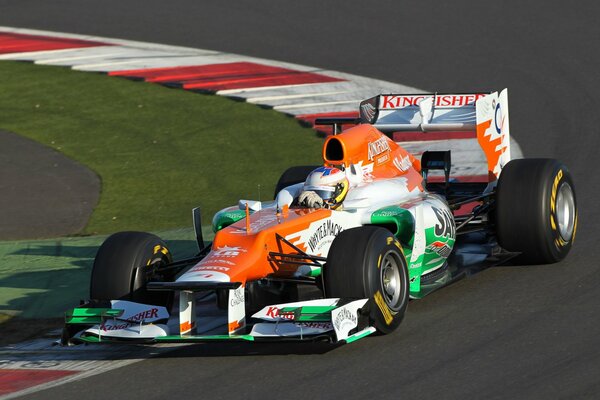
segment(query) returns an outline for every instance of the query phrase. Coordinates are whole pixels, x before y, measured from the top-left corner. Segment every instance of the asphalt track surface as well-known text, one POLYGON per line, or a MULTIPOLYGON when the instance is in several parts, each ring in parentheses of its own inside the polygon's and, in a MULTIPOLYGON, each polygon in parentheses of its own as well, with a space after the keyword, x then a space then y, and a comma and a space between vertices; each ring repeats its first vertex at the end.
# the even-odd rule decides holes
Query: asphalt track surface
POLYGON ((12 133, 0 130, 0 240, 30 239, 59 237, 81 231, 85 226, 98 200, 100 189, 100 179, 93 171, 58 152, 34 141, 12 133))
POLYGON ((420 301, 412 301, 400 330, 385 337, 370 338, 337 349, 316 345, 244 345, 194 346, 80 381, 33 394, 27 398, 104 398, 118 395, 152 399, 196 395, 205 398, 429 398, 598 398, 600 394, 600 293, 597 200, 600 194, 597 166, 599 143, 600 54, 597 50, 600 40, 600 3, 590 1, 500 2, 465 1, 376 2, 342 1, 239 1, 215 2, 136 0, 80 1, 0 0, 0 24, 207 48, 322 67, 398 82, 427 90, 454 91, 510 88, 511 131, 528 157, 556 157, 568 165, 576 182, 580 214, 577 241, 567 260, 556 265, 497 267, 463 280, 420 301))

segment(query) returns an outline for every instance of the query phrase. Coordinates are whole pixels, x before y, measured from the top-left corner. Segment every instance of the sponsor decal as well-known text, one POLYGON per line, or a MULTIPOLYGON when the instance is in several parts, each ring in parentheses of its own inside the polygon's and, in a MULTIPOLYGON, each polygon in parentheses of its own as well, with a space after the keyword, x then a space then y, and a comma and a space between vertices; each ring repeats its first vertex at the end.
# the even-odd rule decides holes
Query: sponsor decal
POLYGON ((244 291, 242 290, 233 290, 232 293, 233 295, 231 296, 230 303, 231 307, 235 307, 240 304, 244 303, 245 299, 244 298, 244 291))
POLYGON ((100 326, 100 330, 107 332, 108 331, 112 331, 124 329, 131 327, 135 324, 127 322, 118 323, 110 322, 109 322, 108 321, 103 323, 100 326))
MULTIPOLYGON (((275 222, 278 222, 278 216, 274 213, 262 213, 258 212, 259 217, 250 224, 250 231, 255 232, 259 231, 275 222)), ((237 227, 237 229, 230 232, 230 233, 235 234, 247 234, 246 227, 237 227)))
POLYGON ((119 320, 134 323, 142 321, 146 323, 153 322, 157 320, 169 318, 168 311, 163 307, 143 304, 122 300, 113 300, 111 303, 111 308, 116 309, 123 309, 124 313, 120 316, 119 320))
POLYGON ((362 116, 363 116, 364 120, 369 121, 369 122, 373 121, 375 115, 376 109, 374 105, 368 102, 363 102, 360 106, 362 116))
POLYGON ((373 142, 368 142, 368 160, 373 161, 375 157, 382 153, 391 151, 387 137, 383 137, 373 142))
POLYGON ((298 327, 305 328, 317 329, 326 330, 331 330, 332 328, 332 324, 328 322, 295 322, 294 325, 298 327))
POLYGON ((317 250, 322 246, 322 242, 324 238, 331 237, 336 237, 343 229, 342 225, 337 224, 330 220, 326 220, 323 224, 319 226, 308 240, 307 243, 311 251, 317 250))
MULTIPOLYGON (((212 271, 221 271, 225 272, 229 270, 231 268, 226 267, 216 266, 202 266, 194 268, 194 271, 205 271, 203 270, 212 271)), ((218 260, 211 260, 211 262, 218 262, 218 260)))
POLYGON ((426 248, 429 250, 435 253, 444 258, 450 257, 449 256, 452 250, 447 244, 439 241, 437 241, 432 243, 426 248))
POLYGON ((147 310, 136 314, 128 318, 128 320, 133 322, 137 322, 151 318, 158 318, 158 308, 154 308, 147 310))
POLYGON ((382 295, 380 291, 379 290, 375 293, 374 298, 374 300, 376 304, 380 310, 384 318, 386 324, 389 325, 393 322, 393 317, 391 311, 385 302, 382 295))
POLYGON ((350 329, 355 327, 358 323, 356 315, 346 308, 342 308, 336 316, 333 322, 334 328, 335 326, 336 331, 342 331, 347 325, 351 325, 350 329))
POLYGON ((393 161, 394 166, 401 172, 405 172, 412 168, 412 163, 408 155, 403 156, 405 157, 400 157, 396 156, 393 161))
POLYGON ((432 211, 433 210, 439 222, 435 225, 434 230, 435 236, 442 237, 450 238, 454 238, 456 234, 455 229, 454 219, 450 211, 446 209, 441 210, 435 207, 432 207, 432 211))
POLYGON ((421 261, 414 263, 410 265, 411 270, 412 269, 421 268, 422 266, 422 261, 421 261))
POLYGON ((217 257, 232 257, 230 258, 236 257, 242 252, 247 252, 247 250, 242 248, 238 246, 231 247, 227 246, 222 246, 224 247, 219 247, 216 249, 212 251, 211 255, 217 257))
MULTIPOLYGON (((450 94, 448 95, 441 95, 435 96, 435 102, 434 107, 439 108, 448 107, 446 108, 461 107, 474 104, 479 98, 486 96, 485 94, 476 94, 454 95, 450 94)), ((382 96, 380 109, 396 109, 410 107, 417 107, 423 99, 433 97, 430 95, 400 96, 382 96)))
POLYGON ((390 155, 388 154, 383 154, 383 155, 377 158, 376 159, 375 161, 376 165, 379 165, 384 163, 390 160, 390 155))
POLYGON ((266 312, 266 317, 275 318, 281 318, 291 320, 295 319, 294 318, 294 314, 292 313, 282 313, 280 309, 278 307, 274 306, 269 306, 266 312))
POLYGON ((503 126, 504 126, 504 117, 501 110, 501 106, 500 102, 498 102, 495 107, 494 123, 497 134, 501 134, 503 126), (498 126, 498 121, 500 121, 500 126, 498 126))

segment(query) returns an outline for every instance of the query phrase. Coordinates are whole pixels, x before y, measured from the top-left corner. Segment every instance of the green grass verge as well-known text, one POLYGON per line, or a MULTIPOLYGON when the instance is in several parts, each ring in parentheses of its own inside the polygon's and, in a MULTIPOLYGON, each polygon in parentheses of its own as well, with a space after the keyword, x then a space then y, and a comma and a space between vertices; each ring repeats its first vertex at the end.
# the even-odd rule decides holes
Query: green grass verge
POLYGON ((275 184, 282 171, 290 165, 312 164, 320 162, 321 139, 310 129, 301 127, 295 120, 274 111, 216 96, 203 95, 96 74, 73 71, 65 68, 1 61, 0 69, 0 127, 33 139, 54 148, 94 170, 103 180, 100 200, 85 230, 84 234, 101 234, 124 230, 164 230, 191 225, 191 208, 201 205, 206 224, 217 210, 237 202, 239 198, 258 199, 258 184, 262 200, 271 199, 275 184))
MULTIPOLYGON (((7 316, 17 316, 21 318, 48 318, 61 317, 67 309, 77 306, 80 300, 89 298, 89 288, 92 265, 98 247, 106 237, 104 234, 99 236, 77 237, 29 241, 0 242, 0 315, 0 325, 7 316)), ((156 233, 165 240, 175 259, 190 257, 198 252, 192 227, 156 233)), ((209 227, 205 227, 204 232, 205 240, 212 240, 212 233, 209 227)))

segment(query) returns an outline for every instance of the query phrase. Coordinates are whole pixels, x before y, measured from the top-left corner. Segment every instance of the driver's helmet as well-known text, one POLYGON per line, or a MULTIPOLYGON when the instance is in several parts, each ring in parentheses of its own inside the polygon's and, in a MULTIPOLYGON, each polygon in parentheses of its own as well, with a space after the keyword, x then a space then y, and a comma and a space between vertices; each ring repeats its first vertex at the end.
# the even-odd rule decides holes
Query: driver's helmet
POLYGON ((314 170, 308 175, 303 188, 304 191, 312 191, 318 194, 329 208, 336 208, 343 202, 348 192, 349 186, 349 182, 344 172, 337 168, 323 166, 314 170))

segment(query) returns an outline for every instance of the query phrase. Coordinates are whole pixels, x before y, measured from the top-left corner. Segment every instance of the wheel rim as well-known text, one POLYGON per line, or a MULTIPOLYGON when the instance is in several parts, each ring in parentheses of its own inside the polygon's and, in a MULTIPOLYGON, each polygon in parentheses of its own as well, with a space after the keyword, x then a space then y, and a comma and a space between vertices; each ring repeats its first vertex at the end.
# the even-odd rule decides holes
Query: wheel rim
POLYGON ((573 191, 571 187, 568 183, 564 183, 559 190, 556 199, 556 215, 559 233, 563 240, 568 242, 571 238, 573 233, 575 216, 575 203, 573 191))
POLYGON ((400 261, 397 256, 393 251, 388 251, 382 258, 380 272, 381 288, 382 286, 385 301, 391 309, 397 309, 400 302, 403 290, 400 269, 400 261))

